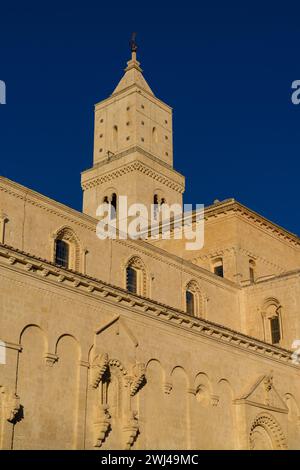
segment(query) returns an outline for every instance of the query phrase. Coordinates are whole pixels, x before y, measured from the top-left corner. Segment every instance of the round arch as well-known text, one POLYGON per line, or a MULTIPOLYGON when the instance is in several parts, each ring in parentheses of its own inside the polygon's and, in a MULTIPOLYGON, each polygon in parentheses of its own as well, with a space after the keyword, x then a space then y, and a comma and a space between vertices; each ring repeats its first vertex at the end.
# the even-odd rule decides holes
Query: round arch
POLYGON ((267 446, 271 445, 271 449, 278 450, 286 450, 288 447, 286 438, 279 423, 277 421, 271 414, 267 413, 262 413, 255 418, 250 428, 249 440, 249 444, 250 450, 258 450, 262 443, 263 442, 257 442, 257 437, 256 433, 263 429, 265 434, 260 434, 261 438, 267 446))

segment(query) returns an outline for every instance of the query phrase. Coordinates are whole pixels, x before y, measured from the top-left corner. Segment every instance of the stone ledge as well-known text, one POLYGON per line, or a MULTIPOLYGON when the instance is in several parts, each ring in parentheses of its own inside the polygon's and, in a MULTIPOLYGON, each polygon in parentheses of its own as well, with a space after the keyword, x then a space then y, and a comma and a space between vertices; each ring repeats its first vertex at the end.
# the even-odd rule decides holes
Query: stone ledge
POLYGON ((14 269, 32 276, 51 281, 56 284, 99 299, 104 299, 120 306, 120 300, 125 302, 130 310, 139 314, 150 316, 178 328, 183 328, 210 339, 228 345, 281 362, 293 367, 300 368, 292 362, 292 351, 274 346, 221 325, 199 318, 190 316, 182 311, 141 296, 130 293, 124 289, 112 285, 91 277, 66 269, 60 268, 51 263, 46 262, 8 246, 0 244, 0 265, 7 268, 14 269), (30 263, 31 269, 26 269, 30 263))

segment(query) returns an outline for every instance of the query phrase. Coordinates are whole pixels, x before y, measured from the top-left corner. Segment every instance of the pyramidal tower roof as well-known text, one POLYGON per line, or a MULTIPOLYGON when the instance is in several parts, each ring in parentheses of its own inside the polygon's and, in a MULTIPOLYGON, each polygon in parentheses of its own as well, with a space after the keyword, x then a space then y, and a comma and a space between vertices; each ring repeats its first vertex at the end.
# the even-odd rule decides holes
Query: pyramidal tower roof
POLYGON ((137 60, 136 55, 136 50, 132 50, 132 55, 131 60, 127 61, 127 66, 125 69, 125 73, 117 86, 113 92, 112 95, 116 94, 132 86, 136 86, 154 96, 154 94, 145 79, 142 74, 142 70, 140 64, 137 60))

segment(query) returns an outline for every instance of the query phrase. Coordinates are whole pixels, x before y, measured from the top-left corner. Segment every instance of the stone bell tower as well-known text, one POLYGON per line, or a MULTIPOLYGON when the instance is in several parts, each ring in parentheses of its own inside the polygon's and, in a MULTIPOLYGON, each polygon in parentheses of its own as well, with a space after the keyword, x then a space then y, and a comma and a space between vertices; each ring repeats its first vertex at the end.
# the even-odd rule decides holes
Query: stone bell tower
POLYGON ((110 97, 95 105, 94 146, 93 167, 83 172, 81 180, 83 192, 83 212, 95 217, 97 208, 101 203, 110 201, 126 194, 129 206, 134 203, 142 203, 148 207, 155 202, 154 199, 172 204, 177 203, 182 204, 182 195, 184 191, 184 177, 173 169, 172 109, 166 104, 154 96, 152 91, 143 76, 136 54, 137 46, 133 40, 131 46, 132 57, 127 63, 124 75, 110 97))

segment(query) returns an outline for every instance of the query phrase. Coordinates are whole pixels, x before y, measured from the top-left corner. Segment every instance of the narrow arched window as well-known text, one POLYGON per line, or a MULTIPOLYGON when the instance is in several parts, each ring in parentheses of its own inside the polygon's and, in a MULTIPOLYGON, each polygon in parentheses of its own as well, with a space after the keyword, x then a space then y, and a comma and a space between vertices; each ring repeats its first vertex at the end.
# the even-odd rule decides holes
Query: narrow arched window
POLYGON ((147 292, 146 283, 146 277, 147 279, 145 267, 142 261, 138 256, 133 256, 128 262, 126 266, 126 273, 125 271, 126 277, 125 281, 126 289, 130 292, 135 293, 139 295, 146 296, 146 290, 147 292))
POLYGON ((280 324, 280 320, 278 315, 274 316, 275 317, 270 318, 270 324, 271 336, 272 344, 277 344, 279 343, 281 339, 280 324))
POLYGON ((198 282, 195 280, 190 280, 185 287, 184 293, 183 308, 187 314, 192 315, 196 317, 204 317, 205 309, 203 292, 202 294, 198 282))
POLYGON ((195 313, 195 298, 194 293, 188 290, 186 290, 186 312, 191 315, 194 315, 195 313))
POLYGON ((154 208, 154 220, 156 220, 158 215, 159 209, 159 199, 157 194, 154 194, 153 200, 154 208))
POLYGON ((117 197, 116 193, 113 193, 111 197, 111 218, 112 220, 116 218, 117 204, 117 197))
POLYGON ((55 262, 56 264, 66 268, 70 267, 69 266, 69 244, 64 241, 65 240, 57 239, 55 245, 55 262))
POLYGON ((270 343, 275 345, 280 344, 283 338, 282 310, 282 307, 278 299, 272 298, 268 298, 264 303, 262 310, 264 324, 265 340, 270 343))
POLYGON ((152 137, 154 142, 157 143, 158 143, 158 135, 156 127, 153 127, 152 132, 152 137))
POLYGON ((118 148, 118 127, 116 124, 113 128, 113 146, 114 150, 117 150, 118 148))
POLYGON ((127 266, 126 271, 126 287, 128 291, 133 293, 137 293, 138 284, 137 281, 137 270, 130 266, 127 266))
POLYGON ((224 277, 223 260, 222 258, 218 258, 218 259, 214 261, 213 266, 213 270, 214 274, 215 274, 220 277, 224 277))

